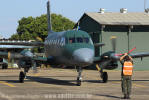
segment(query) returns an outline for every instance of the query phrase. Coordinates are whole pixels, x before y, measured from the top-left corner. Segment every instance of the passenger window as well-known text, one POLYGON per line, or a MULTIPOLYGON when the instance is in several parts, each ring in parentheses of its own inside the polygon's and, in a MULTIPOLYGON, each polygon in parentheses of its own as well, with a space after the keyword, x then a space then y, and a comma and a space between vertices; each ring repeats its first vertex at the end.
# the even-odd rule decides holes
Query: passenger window
POLYGON ((82 43, 83 42, 83 38, 79 37, 77 39, 77 43, 82 43))
POLYGON ((51 42, 52 46, 54 43, 54 41, 52 39, 51 42))
POLYGON ((60 43, 60 39, 58 39, 57 42, 58 46, 60 43))
POLYGON ((65 38, 65 43, 68 44, 68 38, 65 38))

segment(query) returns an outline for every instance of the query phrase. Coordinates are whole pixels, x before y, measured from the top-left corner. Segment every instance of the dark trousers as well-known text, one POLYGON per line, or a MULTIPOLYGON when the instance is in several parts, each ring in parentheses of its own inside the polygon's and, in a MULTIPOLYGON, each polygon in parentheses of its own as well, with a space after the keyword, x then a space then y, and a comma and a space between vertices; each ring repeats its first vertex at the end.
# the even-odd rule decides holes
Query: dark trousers
POLYGON ((122 81, 121 85, 123 94, 129 96, 131 94, 132 82, 131 83, 132 79, 131 81, 131 76, 126 76, 122 75, 122 79, 121 83, 122 81))

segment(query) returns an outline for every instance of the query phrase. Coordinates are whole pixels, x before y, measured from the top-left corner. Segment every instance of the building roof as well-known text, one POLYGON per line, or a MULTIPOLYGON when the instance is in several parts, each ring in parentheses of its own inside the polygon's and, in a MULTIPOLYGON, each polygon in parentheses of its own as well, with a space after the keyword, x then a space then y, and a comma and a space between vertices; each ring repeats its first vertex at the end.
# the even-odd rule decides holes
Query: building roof
POLYGON ((111 12, 99 13, 92 12, 90 13, 86 13, 84 14, 88 16, 100 24, 105 25, 149 25, 149 14, 144 12, 138 12, 136 13, 132 12, 134 13, 130 12, 132 13, 126 12, 128 13, 111 12))

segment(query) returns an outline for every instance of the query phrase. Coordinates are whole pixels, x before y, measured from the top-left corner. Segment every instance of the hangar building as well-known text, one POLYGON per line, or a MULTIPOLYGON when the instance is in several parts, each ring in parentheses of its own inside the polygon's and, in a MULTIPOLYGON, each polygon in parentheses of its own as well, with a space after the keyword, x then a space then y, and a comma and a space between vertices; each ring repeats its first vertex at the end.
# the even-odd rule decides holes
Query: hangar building
MULTIPOLYGON (((149 44, 148 46, 149 40, 149 10, 147 10, 144 12, 127 12, 127 9, 123 8, 119 10, 121 11, 119 12, 105 12, 104 9, 100 9, 100 12, 94 12, 84 13, 75 26, 76 28, 79 24, 80 29, 85 31, 89 33, 90 34, 92 38, 94 43, 98 43, 101 42, 106 44, 104 47, 96 48, 96 53, 95 55, 97 56, 107 51, 112 50, 112 48, 110 38, 113 35, 117 37, 117 47, 116 49, 117 53, 123 53, 127 52, 136 46, 136 50, 132 51, 135 53, 136 52, 149 52, 149 44)), ((143 58, 142 62, 141 59, 135 59, 135 65, 139 70, 149 69, 149 58, 143 58)))

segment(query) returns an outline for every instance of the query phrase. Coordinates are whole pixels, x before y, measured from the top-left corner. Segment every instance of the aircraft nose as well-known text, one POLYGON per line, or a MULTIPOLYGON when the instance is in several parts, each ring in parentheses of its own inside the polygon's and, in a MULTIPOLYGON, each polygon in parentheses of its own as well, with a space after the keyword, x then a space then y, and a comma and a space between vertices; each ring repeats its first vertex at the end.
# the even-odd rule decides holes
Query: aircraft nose
POLYGON ((77 63, 86 64, 91 64, 93 62, 94 52, 92 49, 86 48, 80 48, 82 49, 75 50, 73 54, 74 59, 77 63))

